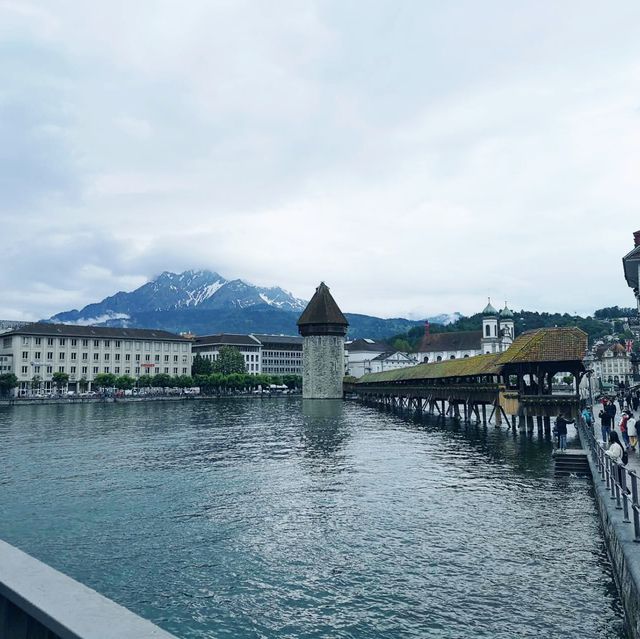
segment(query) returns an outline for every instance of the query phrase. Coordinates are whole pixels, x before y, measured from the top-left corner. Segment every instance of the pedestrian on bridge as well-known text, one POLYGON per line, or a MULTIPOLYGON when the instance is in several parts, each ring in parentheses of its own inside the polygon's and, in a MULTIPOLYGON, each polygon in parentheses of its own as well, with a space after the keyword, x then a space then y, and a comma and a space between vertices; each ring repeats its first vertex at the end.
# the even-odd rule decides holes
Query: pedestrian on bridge
POLYGON ((556 430, 558 437, 558 446, 560 451, 564 452, 567 447, 567 425, 574 422, 574 420, 567 420, 564 416, 563 412, 559 412, 556 418, 555 423, 556 430))
POLYGON ((622 439, 625 448, 630 448, 630 442, 628 433, 627 424, 630 415, 626 411, 621 414, 620 422, 619 420, 618 426, 622 439))
POLYGON ((637 442, 637 423, 633 413, 630 413, 629 418, 627 421, 627 429, 628 435, 630 442, 631 448, 634 452, 636 450, 637 442))
POLYGON ((611 429, 611 417, 609 412, 607 409, 607 399, 604 402, 604 407, 599 413, 599 417, 601 421, 601 429, 602 443, 605 444, 609 441, 609 436, 611 429))

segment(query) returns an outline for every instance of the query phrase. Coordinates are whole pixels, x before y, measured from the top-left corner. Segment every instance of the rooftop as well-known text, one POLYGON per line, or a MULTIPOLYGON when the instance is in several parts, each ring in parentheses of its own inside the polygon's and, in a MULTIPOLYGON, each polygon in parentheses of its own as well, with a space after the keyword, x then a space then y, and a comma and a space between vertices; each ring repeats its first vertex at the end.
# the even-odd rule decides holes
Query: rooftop
POLYGON ((376 342, 372 340, 360 338, 345 344, 345 350, 352 352, 356 352, 360 351, 365 352, 369 352, 382 353, 392 351, 390 345, 383 342, 376 342))
POLYGON ((328 287, 321 281, 312 298, 296 323, 300 327, 307 325, 335 325, 347 327, 348 321, 333 298, 328 287))
POLYGON ((482 330, 477 331, 459 331, 427 334, 423 336, 422 342, 417 350, 422 353, 452 351, 481 350, 482 330))
POLYGON ((303 339, 301 336, 279 335, 253 334, 254 337, 258 339, 261 343, 266 344, 291 345, 303 345, 303 339))
POLYGON ((487 316, 497 316, 498 312, 492 305, 489 297, 487 306, 483 309, 482 314, 482 315, 487 316))
POLYGON ((260 341, 255 336, 244 334, 233 334, 222 333, 218 334, 197 337, 194 341, 194 347, 209 345, 221 345, 244 346, 260 346, 260 341))
POLYGON ((176 334, 161 330, 108 327, 84 326, 38 322, 30 324, 2 333, 3 338, 13 335, 22 335, 56 337, 103 338, 140 339, 165 340, 190 342, 191 340, 176 334))
POLYGON ((518 336, 507 350, 500 354, 498 364, 502 365, 518 363, 552 362, 561 361, 582 361, 587 349, 587 333, 576 327, 556 327, 554 328, 543 328, 527 331, 518 336))
POLYGON ((500 375, 500 368, 497 364, 498 354, 490 354, 451 360, 434 363, 430 363, 378 373, 374 373, 363 376, 357 383, 388 382, 410 380, 424 380, 455 377, 465 377, 485 375, 500 375))

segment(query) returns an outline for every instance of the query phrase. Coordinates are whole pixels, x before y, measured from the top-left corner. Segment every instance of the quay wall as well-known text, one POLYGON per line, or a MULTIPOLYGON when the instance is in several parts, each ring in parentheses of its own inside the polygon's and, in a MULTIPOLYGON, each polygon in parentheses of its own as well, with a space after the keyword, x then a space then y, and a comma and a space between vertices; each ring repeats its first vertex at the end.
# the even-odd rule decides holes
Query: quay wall
POLYGON ((640 544, 634 541, 634 529, 632 523, 623 521, 623 510, 616 508, 616 504, 599 473, 593 457, 590 453, 588 457, 592 476, 596 501, 602 524, 605 541, 626 616, 627 629, 632 639, 640 639, 640 544))
POLYGON ((5 542, 0 540, 0 638, 5 639, 176 639, 174 636, 105 597, 5 542))

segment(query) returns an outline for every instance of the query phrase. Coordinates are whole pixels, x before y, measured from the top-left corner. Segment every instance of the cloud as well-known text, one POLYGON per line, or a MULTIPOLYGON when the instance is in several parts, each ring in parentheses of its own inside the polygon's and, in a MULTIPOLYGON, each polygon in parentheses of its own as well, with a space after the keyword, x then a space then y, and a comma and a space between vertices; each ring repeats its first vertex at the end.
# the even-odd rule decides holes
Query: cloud
POLYGON ((640 102, 633 88, 640 78, 640 43, 634 33, 640 10, 634 2, 620 2, 615 13, 595 2, 557 6, 497 1, 486 3, 372 2, 365 13, 355 4, 279 0, 268 4, 222 1, 81 3, 57 0, 46 2, 0 2, 0 221, 7 250, 0 252, 0 316, 43 317, 136 286, 161 271, 204 267, 266 285, 278 284, 307 299, 323 278, 346 310, 388 316, 478 311, 490 296, 519 308, 588 312, 600 306, 632 303, 620 269, 620 257, 629 250, 640 193, 640 102))

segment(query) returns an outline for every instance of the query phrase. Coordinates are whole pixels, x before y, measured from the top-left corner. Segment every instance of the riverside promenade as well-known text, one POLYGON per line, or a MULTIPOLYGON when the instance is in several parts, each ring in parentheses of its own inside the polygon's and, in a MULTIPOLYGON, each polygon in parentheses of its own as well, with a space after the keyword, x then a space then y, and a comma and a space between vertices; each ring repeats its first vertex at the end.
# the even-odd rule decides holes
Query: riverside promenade
POLYGON ((640 639, 640 459, 637 452, 629 454, 629 461, 626 467, 617 466, 605 454, 605 448, 600 439, 600 425, 589 428, 584 424, 580 424, 578 430, 584 446, 589 452, 588 458, 593 479, 594 491, 602 524, 606 544, 613 568, 618 588, 626 614, 629 633, 633 639, 640 639))

